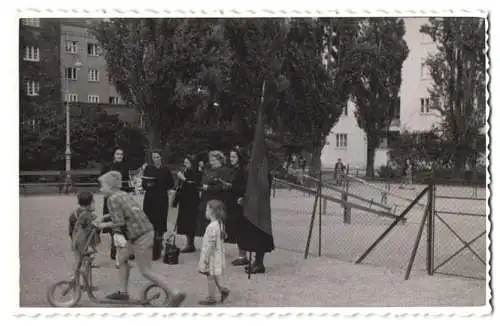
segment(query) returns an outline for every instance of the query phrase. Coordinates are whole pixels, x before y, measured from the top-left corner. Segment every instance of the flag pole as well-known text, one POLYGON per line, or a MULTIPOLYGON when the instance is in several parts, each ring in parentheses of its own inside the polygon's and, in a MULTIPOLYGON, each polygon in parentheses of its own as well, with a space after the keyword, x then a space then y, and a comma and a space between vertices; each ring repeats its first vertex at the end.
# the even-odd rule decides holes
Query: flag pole
MULTIPOLYGON (((265 78, 262 83, 259 111, 258 110, 257 120, 258 122, 258 119, 263 119, 262 114, 264 99, 266 83, 265 78)), ((249 254, 249 258, 247 274, 248 274, 248 279, 251 279, 251 275, 252 271, 251 272, 252 266, 252 251, 250 251, 249 254)))
POLYGON ((251 275, 252 261, 252 253, 250 250, 249 254, 248 263, 247 275, 248 273, 248 279, 251 279, 251 275))

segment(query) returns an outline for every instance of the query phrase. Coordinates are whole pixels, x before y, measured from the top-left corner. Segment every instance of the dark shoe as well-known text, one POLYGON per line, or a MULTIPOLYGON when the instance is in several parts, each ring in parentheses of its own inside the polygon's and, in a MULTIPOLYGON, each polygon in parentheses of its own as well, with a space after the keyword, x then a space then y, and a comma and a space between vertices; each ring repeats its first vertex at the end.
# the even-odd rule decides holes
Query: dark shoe
POLYGON ((180 251, 182 253, 192 253, 196 251, 196 250, 194 246, 187 246, 180 251))
POLYGON ((232 265, 235 266, 241 266, 248 265, 249 262, 247 258, 243 257, 239 257, 231 262, 232 265))
POLYGON ((224 288, 220 290, 221 293, 221 297, 220 302, 222 303, 226 300, 230 293, 230 290, 226 288, 224 288))
POLYGON ((130 262, 131 261, 134 261, 135 259, 135 255, 133 254, 132 253, 129 257, 130 262))
POLYGON ((214 298, 210 297, 206 297, 208 298, 198 301, 199 305, 212 306, 217 304, 217 302, 214 298))
MULTIPOLYGON (((261 274, 265 273, 265 267, 262 265, 252 265, 251 269, 250 270, 250 274, 261 274)), ((245 267, 245 272, 249 273, 248 272, 248 266, 245 267)))
POLYGON ((186 298, 186 294, 182 293, 178 293, 171 298, 167 306, 170 307, 179 307, 185 299, 186 298))
POLYGON ((114 246, 112 246, 110 252, 110 258, 111 260, 115 260, 116 258, 116 247, 114 246))
POLYGON ((124 293, 119 291, 116 292, 108 295, 105 297, 110 300, 116 300, 127 301, 130 299, 128 293, 124 293))

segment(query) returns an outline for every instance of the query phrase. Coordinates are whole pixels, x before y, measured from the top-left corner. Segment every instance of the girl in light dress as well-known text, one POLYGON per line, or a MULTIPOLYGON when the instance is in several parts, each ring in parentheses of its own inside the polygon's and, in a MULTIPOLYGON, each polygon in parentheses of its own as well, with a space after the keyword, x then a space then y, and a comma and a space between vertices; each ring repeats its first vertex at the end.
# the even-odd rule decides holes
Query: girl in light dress
POLYGON ((206 229, 205 233, 203 237, 202 247, 198 269, 201 274, 206 275, 208 284, 208 296, 204 299, 198 302, 202 305, 213 305, 217 304, 216 296, 216 288, 220 293, 220 302, 222 303, 228 296, 230 292, 228 288, 224 287, 220 284, 220 279, 225 267, 225 255, 224 240, 226 236, 224 225, 224 221, 226 217, 226 213, 224 203, 218 200, 211 200, 207 202, 206 217, 210 222, 206 229))

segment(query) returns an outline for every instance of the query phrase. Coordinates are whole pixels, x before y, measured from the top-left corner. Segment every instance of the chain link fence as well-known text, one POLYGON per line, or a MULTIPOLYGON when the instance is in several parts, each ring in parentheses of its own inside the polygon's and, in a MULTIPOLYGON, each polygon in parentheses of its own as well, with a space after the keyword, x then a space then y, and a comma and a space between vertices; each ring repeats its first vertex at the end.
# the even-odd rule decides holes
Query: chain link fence
POLYGON ((473 189, 466 187, 441 187, 436 188, 434 216, 435 239, 434 254, 434 271, 438 273, 480 279, 486 279, 487 253, 487 206, 486 189, 473 189))
MULTIPOLYGON (((328 181, 322 184, 321 197, 316 206, 316 216, 311 224, 311 217, 314 209, 315 195, 318 180, 309 178, 310 183, 305 182, 304 188, 275 179, 277 190, 272 200, 273 230, 277 248, 305 253, 309 231, 312 225, 309 253, 312 256, 322 255, 355 263, 371 245, 393 224, 400 214, 405 213, 404 221, 397 223, 391 231, 362 262, 364 263, 399 270, 407 266, 425 209, 428 197, 423 196, 413 204, 412 208, 403 212, 426 187, 422 186, 409 189, 394 188, 392 195, 384 184, 371 184, 360 180, 352 180, 341 186, 328 181)), ((414 266, 423 270, 426 266, 425 250, 419 250, 414 266)))
POLYGON ((314 220, 311 222, 315 204, 315 197, 319 180, 307 176, 304 184, 300 186, 281 180, 275 180, 275 192, 272 200, 273 228, 276 246, 282 249, 305 253, 310 229, 312 229, 308 250, 311 257, 321 255, 355 263, 376 242, 376 246, 362 259, 362 263, 385 267, 394 270, 409 271, 411 266, 413 271, 430 272, 484 279, 486 271, 486 197, 485 188, 436 185, 432 190, 425 185, 405 185, 376 182, 370 183, 355 177, 350 177, 340 184, 331 178, 325 178, 321 188, 321 196, 316 205, 314 220), (394 222, 402 213, 404 216, 398 224, 394 222), (378 243, 377 240, 385 233, 387 233, 378 243), (461 215, 453 215, 454 210, 461 215))

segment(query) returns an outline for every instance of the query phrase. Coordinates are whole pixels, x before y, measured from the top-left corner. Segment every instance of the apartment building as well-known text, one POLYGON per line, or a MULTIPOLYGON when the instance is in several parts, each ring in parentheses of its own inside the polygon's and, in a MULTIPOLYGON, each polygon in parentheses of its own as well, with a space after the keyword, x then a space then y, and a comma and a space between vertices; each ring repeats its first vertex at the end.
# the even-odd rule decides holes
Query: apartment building
POLYGON ((54 110, 61 109, 67 100, 70 104, 71 115, 83 115, 84 111, 97 107, 104 109, 111 114, 118 114, 122 120, 141 125, 142 120, 136 111, 121 98, 113 85, 109 82, 106 62, 96 38, 91 31, 91 27, 99 22, 99 19, 62 18, 62 19, 29 18, 21 20, 21 32, 20 49, 25 56, 20 63, 20 84, 23 85, 21 93, 21 115, 32 116, 34 110, 28 109, 30 107, 48 106, 47 97, 43 90, 48 90, 53 99, 49 106, 54 110), (55 66, 60 68, 54 71, 55 66))
MULTIPOLYGON (((392 139, 396 138, 403 131, 416 132, 429 131, 442 120, 438 112, 430 109, 429 89, 432 85, 432 80, 425 61, 428 55, 436 51, 436 45, 424 34, 420 32, 421 26, 427 23, 428 18, 404 18, 406 28, 405 39, 408 45, 409 51, 408 57, 402 67, 402 81, 399 100, 396 106, 396 113, 386 136, 379 147, 375 152, 375 168, 386 165, 389 159, 389 153, 392 139)), ((337 123, 332 129, 330 134, 327 138, 327 143, 322 152, 322 165, 327 168, 332 168, 339 157, 353 169, 366 169, 367 146, 365 132, 358 126, 355 116, 355 108, 354 103, 348 102, 347 107, 337 123)))
POLYGON ((91 24, 96 23, 95 20, 85 19, 63 19, 61 22, 60 48, 61 68, 61 81, 63 88, 63 101, 99 104, 123 105, 126 104, 120 97, 115 88, 111 84, 108 79, 106 62, 96 38, 91 32, 89 28, 91 24))
POLYGON ((48 109, 60 107, 61 103, 59 91, 61 87, 59 71, 52 68, 59 65, 59 47, 58 36, 60 32, 58 20, 54 19, 27 18, 20 20, 19 31, 19 82, 20 90, 19 94, 20 106, 20 124, 38 125, 41 118, 47 116, 48 109))

